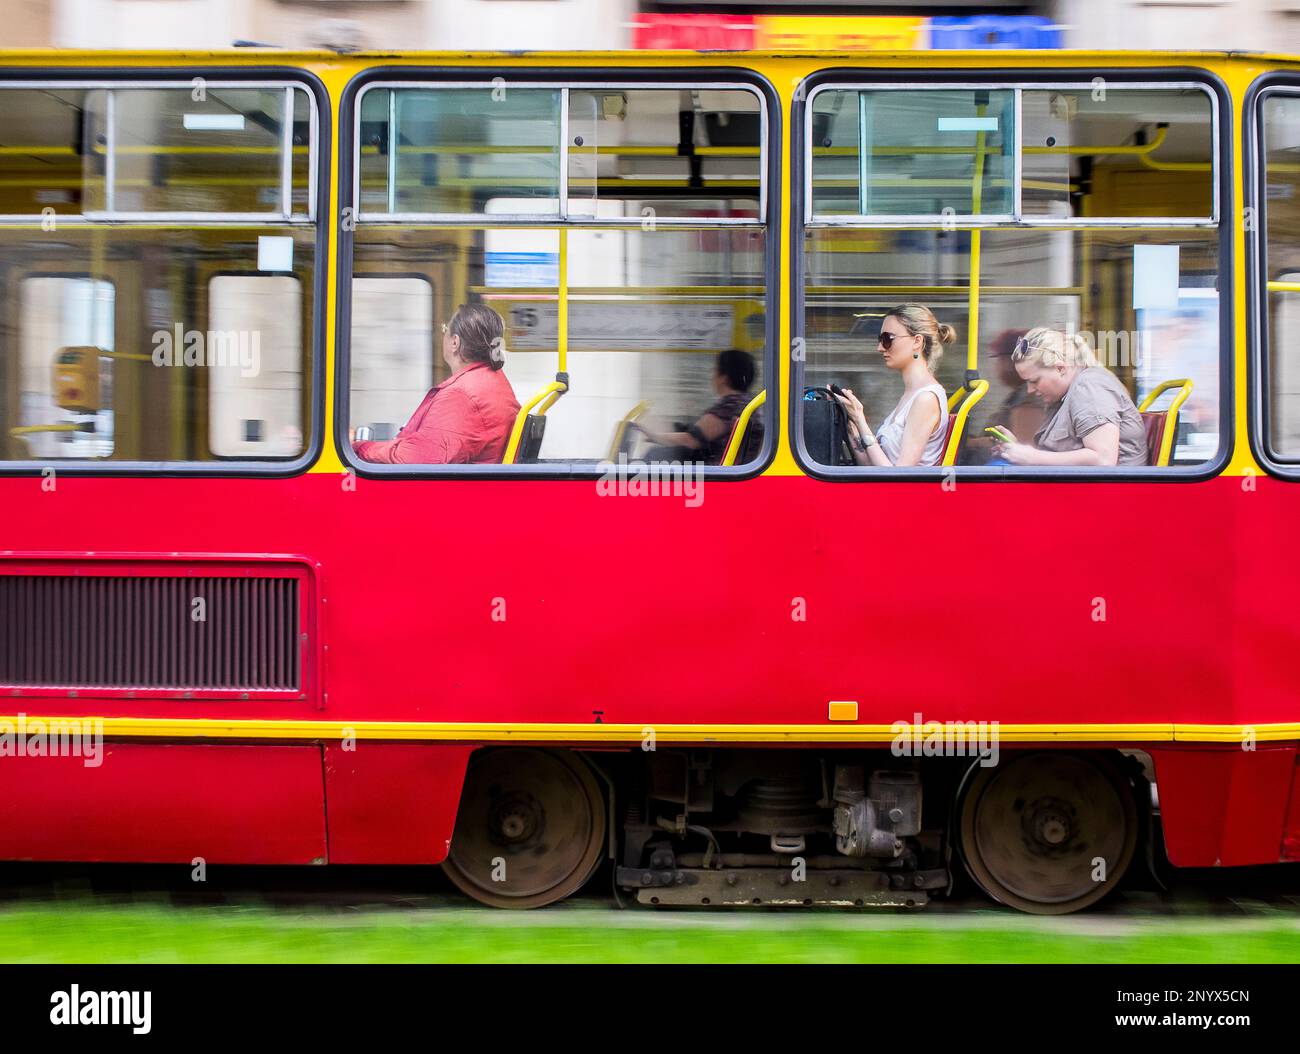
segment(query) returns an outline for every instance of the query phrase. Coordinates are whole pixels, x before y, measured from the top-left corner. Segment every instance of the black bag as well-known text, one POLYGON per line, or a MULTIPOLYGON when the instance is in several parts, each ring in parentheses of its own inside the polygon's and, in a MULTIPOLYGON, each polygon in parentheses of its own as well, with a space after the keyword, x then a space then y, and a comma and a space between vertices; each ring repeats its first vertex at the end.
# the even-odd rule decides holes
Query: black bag
POLYGON ((847 416, 843 408, 825 387, 809 387, 804 390, 802 406, 804 444, 812 461, 817 464, 833 466, 854 464, 848 445, 847 416))

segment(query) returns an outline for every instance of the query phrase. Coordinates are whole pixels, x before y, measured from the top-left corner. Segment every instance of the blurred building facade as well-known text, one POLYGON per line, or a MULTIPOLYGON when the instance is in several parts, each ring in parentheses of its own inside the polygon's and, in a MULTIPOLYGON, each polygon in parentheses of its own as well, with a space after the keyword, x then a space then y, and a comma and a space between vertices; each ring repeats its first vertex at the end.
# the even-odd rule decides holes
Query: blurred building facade
POLYGON ((1054 0, 1025 4, 1003 4, 995 0, 951 0, 947 4, 903 3, 852 4, 831 0, 807 3, 643 2, 636 0, 6 0, 0 47, 211 48, 246 40, 289 48, 318 47, 341 49, 614 49, 659 46, 722 48, 751 46, 880 48, 885 47, 1007 47, 1022 44, 1073 48, 1232 49, 1300 52, 1300 0, 1054 0))

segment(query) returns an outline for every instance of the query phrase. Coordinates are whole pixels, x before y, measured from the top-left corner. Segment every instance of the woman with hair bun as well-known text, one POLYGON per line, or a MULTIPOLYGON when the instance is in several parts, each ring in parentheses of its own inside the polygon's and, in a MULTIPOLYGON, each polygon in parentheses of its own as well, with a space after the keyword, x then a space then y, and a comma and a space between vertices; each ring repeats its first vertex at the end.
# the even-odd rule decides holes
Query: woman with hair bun
POLYGON ((894 308, 884 316, 877 344, 886 367, 901 373, 904 386, 902 397, 874 433, 866 420, 862 404, 849 388, 836 396, 848 415, 849 441, 857 464, 883 467, 938 466, 942 458, 948 423, 947 394, 934 375, 945 345, 954 342, 956 335, 952 326, 938 322, 928 307, 910 302, 894 308))
POLYGON ((1143 421, 1127 390, 1110 371, 1100 365, 1092 348, 1082 337, 1043 326, 1029 331, 1016 345, 1011 358, 1030 395, 1042 400, 1048 410, 1032 444, 1020 442, 1001 444, 994 450, 1010 464, 1044 466, 1087 466, 1146 465, 1150 461, 1143 421))
POLYGON ((357 440, 351 435, 355 454, 367 462, 402 464, 500 463, 520 406, 503 371, 505 353, 503 320, 492 308, 481 304, 462 305, 442 328, 442 357, 452 374, 429 391, 395 439, 387 441, 357 440))

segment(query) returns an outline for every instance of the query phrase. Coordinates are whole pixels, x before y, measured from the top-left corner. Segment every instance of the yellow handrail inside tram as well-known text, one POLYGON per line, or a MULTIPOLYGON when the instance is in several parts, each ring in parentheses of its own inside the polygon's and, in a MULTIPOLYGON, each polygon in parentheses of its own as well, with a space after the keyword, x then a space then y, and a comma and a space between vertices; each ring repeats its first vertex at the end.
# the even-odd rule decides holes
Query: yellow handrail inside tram
MULTIPOLYGON (((967 370, 972 372, 978 370, 978 346, 981 255, 981 231, 977 228, 969 231, 970 241, 969 270, 967 370)), ((986 145, 986 131, 978 131, 973 171, 972 200, 972 215, 979 215, 982 205, 982 183, 986 145)), ((978 115, 983 116, 988 108, 984 103, 976 107, 978 115)))
POLYGON ((558 308, 557 331, 557 343, 558 361, 556 380, 550 383, 519 409, 502 460, 502 464, 515 464, 525 425, 529 416, 535 408, 538 416, 543 416, 568 389, 567 363, 569 308, 567 277, 568 249, 567 228, 562 228, 557 232, 559 241, 557 303, 558 308))
POLYGON ((734 465, 739 452, 750 421, 754 413, 766 403, 766 389, 757 394, 745 407, 737 420, 720 464, 724 466, 734 465))
POLYGON ((516 416, 502 461, 503 464, 514 464, 518 453, 525 422, 534 409, 540 407, 537 414, 544 415, 556 399, 567 390, 567 385, 559 380, 548 384, 520 408, 516 416))
POLYGON ((1165 425, 1160 446, 1155 462, 1156 467, 1164 467, 1169 465, 1178 411, 1187 400, 1194 386, 1192 379, 1167 379, 1147 394, 1138 408, 1140 412, 1148 412, 1159 396, 1172 389, 1179 389, 1165 412, 1165 425))
POLYGON ((990 387, 988 380, 978 379, 971 384, 970 391, 965 387, 960 388, 950 397, 948 407, 951 414, 956 407, 955 418, 941 464, 946 467, 955 465, 961 441, 969 415, 974 406, 984 398, 990 387))
POLYGON ((649 409, 650 403, 644 400, 639 402, 617 423, 608 459, 612 463, 617 460, 628 425, 640 418, 649 409))
POLYGON ((29 434, 57 432, 71 432, 84 430, 79 423, 53 423, 49 424, 17 426, 8 429, 10 436, 17 437, 29 434))

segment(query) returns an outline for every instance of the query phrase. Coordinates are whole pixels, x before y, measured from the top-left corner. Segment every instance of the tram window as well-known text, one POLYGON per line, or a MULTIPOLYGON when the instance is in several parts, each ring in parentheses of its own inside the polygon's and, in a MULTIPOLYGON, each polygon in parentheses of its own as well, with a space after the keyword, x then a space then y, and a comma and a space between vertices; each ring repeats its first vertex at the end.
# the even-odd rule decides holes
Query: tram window
POLYGON ((478 88, 373 88, 364 92, 360 105, 360 206, 363 213, 397 214, 468 215, 484 213, 486 200, 494 197, 539 198, 548 201, 557 215, 560 177, 560 90, 488 84, 478 88))
POLYGON ((1073 89, 1029 90, 1023 91, 1022 210, 1025 216, 1058 217, 1182 217, 1205 218, 1213 216, 1213 125, 1211 97, 1201 88, 1147 90, 1098 86, 1073 89))
POLYGON ((444 334, 461 304, 488 307, 502 320, 505 374, 514 401, 539 418, 540 441, 471 455, 467 462, 525 464, 594 471, 617 456, 720 464, 735 428, 734 465, 757 460, 768 428, 764 406, 771 251, 766 231, 761 96, 740 87, 614 86, 546 90, 510 87, 504 97, 555 115, 557 180, 545 194, 540 183, 520 180, 535 160, 549 173, 550 155, 530 155, 524 145, 541 143, 548 124, 527 129, 499 110, 502 129, 406 130, 410 114, 464 112, 470 103, 487 113, 492 88, 375 87, 362 94, 358 150, 360 219, 350 238, 354 271, 348 428, 370 430, 352 449, 358 462, 420 465, 417 454, 381 444, 419 412, 429 388, 456 375, 445 359, 444 334), (401 180, 402 164, 384 162, 391 110, 396 119, 398 150, 443 134, 442 162, 424 167, 420 187, 401 180), (483 149, 461 156, 457 194, 439 191, 452 167, 441 163, 476 137, 483 149), (381 320, 383 298, 414 305, 418 287, 423 307, 381 320), (491 145, 512 144, 523 163, 490 164, 491 145), (688 432, 707 411, 719 408, 702 441, 688 432), (725 352, 737 386, 733 391, 716 367, 725 352), (395 342, 411 350, 398 365, 392 354, 395 342), (424 99, 423 112, 399 102, 406 97, 424 99), (558 378, 567 385, 555 399, 545 397, 558 378), (743 430, 738 415, 752 402, 743 430), (560 113, 568 136, 559 138, 560 113))
POLYGON ((350 404, 350 428, 368 428, 370 438, 390 441, 434 382, 434 289, 427 277, 396 274, 356 276, 352 283, 352 338, 350 348, 351 397, 350 404))
POLYGON ((92 145, 84 154, 86 213, 112 215, 145 213, 275 215, 306 214, 309 176, 309 103, 304 91, 288 88, 228 88, 211 85, 201 88, 101 88, 87 93, 85 127, 92 145))
MULTIPOLYGON (((988 169, 964 163, 965 199, 948 198, 954 211, 944 217, 888 196, 908 164, 931 164, 935 142, 923 135, 911 155, 881 150, 880 109, 859 103, 855 121, 844 114, 813 130, 811 171, 825 175, 838 164, 841 180, 814 181, 803 241, 805 359, 795 378, 808 393, 794 417, 808 453, 817 463, 866 478, 901 461, 913 467, 990 466, 1017 471, 1198 466, 1214 459, 1221 450, 1220 245, 1213 178, 1214 132, 1212 101, 1201 88, 1111 85, 1094 100, 1090 88, 988 88, 989 110, 1000 96, 1020 94, 1021 135, 1007 133, 1014 149, 1024 141, 1022 195, 1001 199, 1006 216, 975 215, 971 203, 987 204, 988 169), (909 336, 932 325, 923 311, 901 322, 893 309, 908 302, 926 305, 940 324, 953 327, 957 340, 939 350, 933 377, 943 390, 949 420, 966 407, 956 442, 943 434, 944 409, 917 462, 901 457, 897 435, 859 454, 832 439, 828 417, 806 400, 831 383, 854 390, 873 435, 901 400, 904 360, 888 359, 877 339, 883 329, 909 336), (861 181, 844 159, 825 153, 819 169, 818 143, 836 142, 835 119, 864 131, 861 142, 878 144, 861 181), (1086 442, 1098 419, 1117 433, 1116 450, 1095 449, 1106 432, 1086 442), (1010 449, 985 432, 992 426, 1011 431, 1018 442, 1010 449), (1038 380, 1060 360, 1066 387, 1038 380), (990 387, 981 398, 967 388, 970 370, 990 387), (1095 413, 1074 412, 1084 394, 1095 413)), ((912 95, 947 99, 951 89, 903 91, 894 111, 926 112, 912 95)), ((837 94, 816 88, 808 105, 815 122, 822 97, 837 94)), ((944 149, 939 163, 956 165, 957 151, 944 149)))
POLYGON ((860 90, 816 89, 811 97, 812 209, 815 216, 922 216, 1011 215, 1014 203, 1015 96, 1007 90, 860 90))
POLYGON ((302 455, 304 423, 309 417, 313 255, 312 229, 281 227, 294 244, 291 274, 218 274, 221 268, 253 269, 263 228, 138 229, 127 223, 107 229, 89 225, 59 227, 56 238, 37 229, 0 231, 0 334, 14 335, 0 346, 0 460, 25 461, 53 458, 119 462, 199 462, 234 456, 279 461, 302 455), (81 276, 103 273, 109 278, 47 277, 60 269, 81 276))
POLYGON ((9 445, 19 453, 35 459, 102 458, 110 456, 114 446, 112 363, 115 334, 115 288, 107 281, 77 276, 42 276, 23 279, 19 288, 19 351, 17 424, 9 432, 9 445))
POLYGON ((1263 97, 1260 107, 1264 188, 1261 200, 1265 215, 1262 277, 1266 284, 1265 328, 1267 340, 1264 350, 1267 419, 1266 444, 1271 456, 1281 462, 1300 462, 1300 249, 1300 96, 1272 91, 1263 97))
POLYGON ((217 275, 208 282, 207 381, 209 400, 209 446, 214 455, 249 457, 291 457, 302 453, 302 294, 297 277, 275 275, 217 275))
POLYGON ((311 413, 317 231, 314 100, 300 84, 244 82, 151 80, 143 73, 139 82, 51 83, 41 87, 0 87, 0 214, 14 221, 0 226, 0 462, 100 462, 137 471, 163 462, 184 467, 234 459, 282 464, 304 455, 311 413))
MULTIPOLYGON (((984 464, 995 455, 983 429, 998 424, 1029 441, 1043 422, 1040 404, 1027 390, 1010 360, 1016 338, 1039 326, 1081 338, 1099 364, 1115 376, 1137 406, 1164 381, 1190 380, 1187 399, 1180 407, 1170 463, 1196 465, 1213 457, 1219 445, 1218 240, 1217 231, 1112 230, 1093 228, 1077 231, 998 229, 981 232, 981 279, 975 357, 980 376, 990 383, 990 392, 971 410, 959 465, 984 464), (1135 249, 1150 246, 1177 250, 1178 269, 1168 303, 1133 307, 1135 249)), ((902 388, 898 373, 886 367, 876 342, 886 312, 903 302, 920 301, 957 332, 957 341, 944 348, 935 375, 949 397, 962 388, 970 350, 969 232, 822 229, 810 232, 805 244, 808 281, 805 291, 806 387, 835 383, 858 394, 874 429, 897 404, 902 388)), ((1182 389, 1161 394, 1156 409, 1166 406, 1182 389)))

